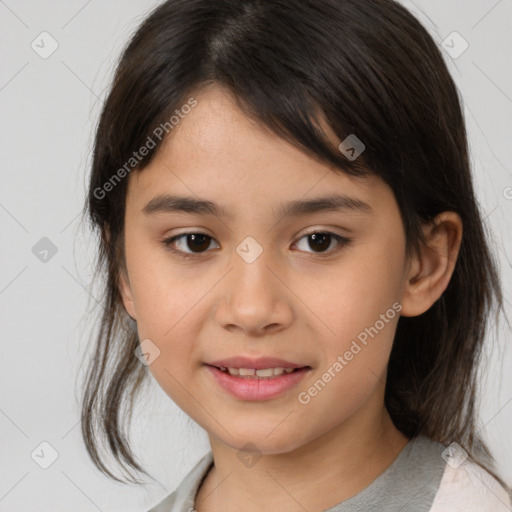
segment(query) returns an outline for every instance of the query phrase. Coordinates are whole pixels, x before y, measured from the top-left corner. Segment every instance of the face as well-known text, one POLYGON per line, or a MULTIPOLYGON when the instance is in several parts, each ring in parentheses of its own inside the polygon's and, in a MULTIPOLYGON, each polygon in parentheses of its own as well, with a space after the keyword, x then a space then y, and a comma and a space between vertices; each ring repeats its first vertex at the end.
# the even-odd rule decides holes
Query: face
MULTIPOLYGON (((139 336, 158 356, 148 365, 153 377, 178 406, 216 438, 238 450, 250 440, 263 453, 280 453, 296 449, 338 426, 349 423, 363 407, 382 407, 385 373, 402 300, 407 269, 404 229, 392 190, 377 176, 356 180, 315 160, 246 117, 220 89, 211 88, 196 96, 197 105, 185 116, 148 167, 129 176, 125 222, 126 279, 121 280, 124 306, 137 323, 139 336), (231 377, 210 364, 239 356, 250 358, 279 358, 300 370, 259 381, 255 377, 231 377), (211 212, 206 208, 196 208, 161 198, 167 194, 211 202, 224 211, 211 212), (344 198, 336 209, 311 208, 312 200, 336 196, 344 198), (310 201, 308 208, 285 212, 288 203, 310 201)), ((258 367, 257 362, 230 361, 234 367, 258 367)), ((262 368, 281 367, 279 363, 261 361, 262 368)))

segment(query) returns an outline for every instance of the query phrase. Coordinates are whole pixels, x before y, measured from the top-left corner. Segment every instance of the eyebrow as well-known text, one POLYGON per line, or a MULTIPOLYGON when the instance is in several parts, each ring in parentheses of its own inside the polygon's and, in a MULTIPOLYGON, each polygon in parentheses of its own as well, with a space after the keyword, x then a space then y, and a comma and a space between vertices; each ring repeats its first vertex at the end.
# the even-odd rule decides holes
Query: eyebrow
MULTIPOLYGON (((372 207, 367 203, 357 198, 341 195, 332 195, 324 197, 320 197, 304 200, 296 200, 279 204, 274 212, 277 217, 296 216, 328 211, 357 211, 369 214, 374 213, 372 207)), ((144 214, 165 213, 184 213, 202 215, 209 215, 231 219, 235 216, 232 211, 212 201, 205 199, 200 199, 190 196, 180 196, 164 194, 160 194, 149 201, 142 210, 144 214)))

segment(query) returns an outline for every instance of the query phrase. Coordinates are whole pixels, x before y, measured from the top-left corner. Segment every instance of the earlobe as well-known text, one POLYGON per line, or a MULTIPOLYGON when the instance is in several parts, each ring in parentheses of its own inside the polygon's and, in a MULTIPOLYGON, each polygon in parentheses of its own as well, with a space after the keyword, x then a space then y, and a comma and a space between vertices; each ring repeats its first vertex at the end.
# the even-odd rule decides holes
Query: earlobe
POLYGON ((413 256, 409 269, 402 300, 401 316, 417 316, 428 310, 441 296, 447 287, 454 271, 462 239, 462 222, 459 215, 454 212, 443 212, 435 217, 433 221, 423 227, 424 236, 427 244, 421 247, 419 253, 413 256))

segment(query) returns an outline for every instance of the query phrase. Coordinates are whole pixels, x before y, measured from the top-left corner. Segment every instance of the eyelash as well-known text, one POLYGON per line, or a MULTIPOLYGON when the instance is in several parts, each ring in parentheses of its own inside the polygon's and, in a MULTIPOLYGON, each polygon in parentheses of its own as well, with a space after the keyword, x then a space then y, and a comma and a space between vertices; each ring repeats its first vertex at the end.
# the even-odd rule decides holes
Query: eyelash
MULTIPOLYGON (((202 253, 188 253, 175 248, 173 245, 175 241, 183 237, 187 237, 189 235, 197 235, 204 236, 213 240, 214 239, 205 233, 199 232, 186 232, 167 239, 162 242, 166 249, 184 259, 191 259, 200 258, 200 257, 210 251, 205 251, 202 253)), ((301 240, 306 237, 316 234, 330 235, 333 239, 337 241, 339 245, 333 250, 331 250, 321 253, 310 252, 310 254, 314 254, 322 257, 326 257, 340 251, 351 243, 352 239, 347 238, 332 232, 319 230, 304 234, 297 240, 301 240)))

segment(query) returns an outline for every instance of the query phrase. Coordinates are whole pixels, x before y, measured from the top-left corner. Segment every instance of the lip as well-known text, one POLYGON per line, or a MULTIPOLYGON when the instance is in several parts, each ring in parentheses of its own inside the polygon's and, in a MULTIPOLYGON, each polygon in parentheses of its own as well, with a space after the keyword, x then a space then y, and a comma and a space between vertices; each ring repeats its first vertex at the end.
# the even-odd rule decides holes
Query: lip
POLYGON ((234 357, 207 363, 208 365, 218 367, 216 368, 225 367, 256 369, 261 369, 281 367, 286 368, 301 368, 307 366, 302 364, 295 363, 278 358, 270 357, 261 357, 253 358, 245 356, 236 356, 234 357))
MULTIPOLYGON (((228 373, 224 372, 215 366, 205 365, 206 368, 223 390, 229 393, 236 398, 246 401, 257 401, 268 400, 277 397, 290 390, 294 387, 313 369, 309 366, 303 367, 289 374, 284 374, 270 378, 253 378, 237 376, 233 376, 228 373)), ((234 360, 226 360, 232 364, 234 360)), ((268 365, 268 358, 264 363, 268 365)), ((248 366, 240 366, 245 369, 248 366)), ((262 366, 267 368, 273 366, 262 366)), ((293 367, 297 368, 299 366, 295 365, 293 367)))

